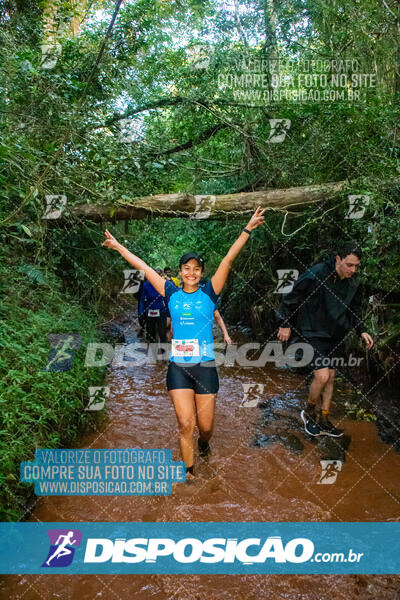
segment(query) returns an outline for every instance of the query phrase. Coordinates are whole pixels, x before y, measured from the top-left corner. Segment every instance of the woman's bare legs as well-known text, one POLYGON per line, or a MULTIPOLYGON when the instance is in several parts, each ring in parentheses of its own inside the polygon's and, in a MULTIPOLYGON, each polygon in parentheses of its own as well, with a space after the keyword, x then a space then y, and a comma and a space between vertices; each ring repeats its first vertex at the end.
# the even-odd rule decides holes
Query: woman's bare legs
POLYGON ((213 432, 216 394, 195 394, 195 399, 197 423, 201 440, 204 442, 209 442, 213 432))
POLYGON ((178 423, 181 455, 187 467, 192 467, 194 461, 193 438, 194 429, 196 424, 196 410, 194 389, 187 388, 181 389, 170 390, 169 393, 173 403, 178 423))

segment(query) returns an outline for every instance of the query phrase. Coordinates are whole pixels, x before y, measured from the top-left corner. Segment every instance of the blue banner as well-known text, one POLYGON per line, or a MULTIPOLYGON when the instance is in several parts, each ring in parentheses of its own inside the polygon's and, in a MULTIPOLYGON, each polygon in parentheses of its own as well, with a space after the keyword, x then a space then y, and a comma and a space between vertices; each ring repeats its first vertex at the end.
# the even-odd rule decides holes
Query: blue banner
POLYGON ((168 523, 164 522, 88 523, 83 522, 23 523, 4 523, 0 524, 0 574, 109 574, 326 574, 400 574, 400 523, 326 523, 308 522, 304 523, 232 522, 168 523))

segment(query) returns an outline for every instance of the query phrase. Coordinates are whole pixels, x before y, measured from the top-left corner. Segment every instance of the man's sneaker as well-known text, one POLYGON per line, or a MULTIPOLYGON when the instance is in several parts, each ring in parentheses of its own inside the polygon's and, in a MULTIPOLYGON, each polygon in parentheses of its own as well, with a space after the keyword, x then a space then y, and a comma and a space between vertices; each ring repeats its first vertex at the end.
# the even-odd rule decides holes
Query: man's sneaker
POLYGON ((327 435, 333 437, 340 437, 343 435, 344 431, 336 427, 328 420, 325 421, 318 424, 320 429, 321 435, 327 435))
POLYGON ((317 436, 321 435, 321 430, 319 425, 313 418, 308 415, 307 414, 305 410, 302 410, 300 414, 301 418, 302 419, 304 424, 304 428, 306 432, 307 433, 312 436, 317 436))
POLYGON ((199 454, 201 457, 206 457, 211 451, 209 444, 207 441, 203 441, 199 436, 198 440, 198 444, 199 454))

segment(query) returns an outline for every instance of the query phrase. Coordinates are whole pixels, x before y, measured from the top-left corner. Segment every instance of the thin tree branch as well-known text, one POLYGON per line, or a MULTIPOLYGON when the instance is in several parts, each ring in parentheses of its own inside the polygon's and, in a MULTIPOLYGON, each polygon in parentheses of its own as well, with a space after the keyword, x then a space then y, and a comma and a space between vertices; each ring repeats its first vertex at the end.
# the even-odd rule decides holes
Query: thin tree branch
POLYGON ((161 150, 158 152, 152 152, 151 155, 168 155, 186 150, 198 145, 202 143, 208 139, 214 136, 217 132, 230 126, 226 124, 218 124, 204 131, 197 137, 187 141, 187 142, 166 150, 161 150))

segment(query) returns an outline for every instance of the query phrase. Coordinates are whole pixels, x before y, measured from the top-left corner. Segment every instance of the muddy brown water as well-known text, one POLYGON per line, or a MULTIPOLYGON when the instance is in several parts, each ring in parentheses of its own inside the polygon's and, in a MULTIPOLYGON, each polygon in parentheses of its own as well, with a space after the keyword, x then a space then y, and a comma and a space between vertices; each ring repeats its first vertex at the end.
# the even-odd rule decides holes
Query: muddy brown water
MULTIPOLYGON (((195 459, 196 481, 192 484, 174 484, 173 495, 164 497, 39 497, 29 520, 46 522, 201 521, 400 521, 400 454, 380 440, 374 423, 354 421, 343 417, 343 411, 336 407, 336 416, 347 433, 343 445, 319 443, 303 436, 298 415, 306 396, 304 377, 268 364, 265 368, 219 367, 220 382, 211 455, 207 461, 195 459), (348 446, 342 470, 333 485, 319 485, 321 458, 338 458, 344 451, 342 446, 348 446), (264 385, 263 393, 257 393, 262 406, 243 406, 243 386, 248 383, 264 385)), ((365 599, 394 600, 400 598, 400 580, 397 576, 235 575, 46 575, 3 576, 1 583, 0 599, 47 600, 54 599, 105 600, 204 600, 223 599, 252 600, 314 600, 326 598, 341 600, 365 599)), ((127 365, 109 368, 107 383, 111 389, 108 405, 109 419, 100 432, 85 434, 76 448, 172 448, 174 460, 180 460, 174 411, 166 391, 165 380, 167 363, 137 367, 127 365)), ((354 400, 354 390, 345 382, 340 382, 335 393, 338 407, 346 397, 354 400)), ((135 332, 131 329, 127 334, 128 343, 137 340, 135 332)), ((241 334, 233 332, 234 341, 239 341, 241 334)))

